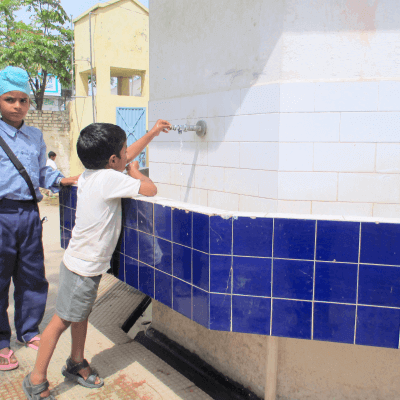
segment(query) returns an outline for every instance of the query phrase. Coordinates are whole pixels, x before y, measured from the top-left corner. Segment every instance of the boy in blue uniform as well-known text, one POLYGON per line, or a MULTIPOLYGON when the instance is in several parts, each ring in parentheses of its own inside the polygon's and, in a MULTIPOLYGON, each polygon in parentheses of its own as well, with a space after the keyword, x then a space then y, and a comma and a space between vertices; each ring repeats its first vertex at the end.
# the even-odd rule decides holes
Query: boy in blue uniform
MULTIPOLYGON (((37 205, 26 182, 0 146, 0 371, 10 370, 18 367, 18 362, 10 347, 11 331, 7 313, 10 282, 12 276, 15 289, 14 295, 15 303, 15 324, 17 340, 37 350, 40 338, 38 328, 44 314, 48 289, 48 283, 45 277, 42 237, 42 227, 37 205)), ((73 185, 78 177, 66 178, 58 171, 53 171, 50 167, 46 167, 46 148, 41 130, 23 124, 30 105, 29 95, 30 91, 28 74, 24 70, 14 67, 8 67, 0 72, 0 112, 2 116, 0 123, 0 135, 25 168, 32 182, 38 202, 42 199, 39 186, 58 193, 61 185, 73 185)))

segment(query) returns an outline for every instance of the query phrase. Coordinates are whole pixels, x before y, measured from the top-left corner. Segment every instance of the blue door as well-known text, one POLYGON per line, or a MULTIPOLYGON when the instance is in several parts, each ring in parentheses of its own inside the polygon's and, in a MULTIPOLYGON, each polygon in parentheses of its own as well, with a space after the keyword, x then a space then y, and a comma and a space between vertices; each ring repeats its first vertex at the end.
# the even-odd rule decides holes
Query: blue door
MULTIPOLYGON (((129 146, 140 138, 145 135, 146 131, 146 108, 131 108, 117 107, 116 118, 116 124, 122 128, 126 132, 127 138, 127 145, 129 146)), ((135 160, 139 162, 139 167, 142 168, 146 167, 147 153, 146 147, 139 156, 135 160)))

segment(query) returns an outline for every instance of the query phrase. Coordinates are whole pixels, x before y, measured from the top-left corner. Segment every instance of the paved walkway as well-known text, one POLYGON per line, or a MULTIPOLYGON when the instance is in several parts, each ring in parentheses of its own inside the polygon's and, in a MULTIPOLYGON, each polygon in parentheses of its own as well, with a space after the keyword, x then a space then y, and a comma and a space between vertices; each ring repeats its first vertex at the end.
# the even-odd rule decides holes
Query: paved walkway
MULTIPOLYGON (((70 335, 68 329, 61 337, 52 359, 48 373, 51 392, 60 400, 78 400, 82 399, 101 400, 116 400, 120 399, 139 400, 207 400, 212 399, 192 383, 152 353, 132 339, 132 332, 137 332, 141 327, 140 320, 127 336, 120 328, 122 324, 141 300, 143 295, 111 276, 105 275, 102 279, 97 300, 90 318, 85 356, 105 380, 105 387, 98 389, 87 389, 64 380, 60 371, 70 351, 70 335)), ((40 329, 43 330, 54 313, 58 284, 58 268, 63 255, 59 239, 59 223, 58 200, 46 199, 40 206, 42 216, 47 216, 48 220, 44 225, 44 239, 46 274, 50 284, 46 313, 40 329)), ((5 400, 26 399, 21 387, 23 378, 32 369, 37 353, 32 349, 15 344, 15 334, 12 338, 12 347, 19 359, 20 367, 14 371, 0 372, 0 399, 5 400)), ((13 301, 11 288, 9 313, 10 321, 14 318, 13 301)))

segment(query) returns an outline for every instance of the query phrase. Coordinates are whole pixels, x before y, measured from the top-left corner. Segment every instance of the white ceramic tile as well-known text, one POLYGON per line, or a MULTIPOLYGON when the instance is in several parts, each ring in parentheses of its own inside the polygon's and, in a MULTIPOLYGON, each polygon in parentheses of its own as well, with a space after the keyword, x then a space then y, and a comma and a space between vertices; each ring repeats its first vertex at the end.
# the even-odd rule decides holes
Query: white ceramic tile
POLYGON ((360 172, 373 172, 375 167, 375 144, 365 143, 314 143, 314 171, 360 172))
POLYGON ((169 120, 168 121, 177 119, 181 118, 181 98, 171 98, 173 99, 168 99, 156 101, 149 102, 149 107, 148 119, 152 121, 156 121, 159 119, 169 120))
POLYGON ((252 196, 258 196, 259 192, 259 171, 243 169, 229 168, 225 168, 224 183, 224 191, 229 193, 242 194, 246 194, 252 196))
POLYGON ((258 212, 267 213, 276 212, 277 208, 277 201, 275 200, 267 199, 263 198, 240 195, 239 200, 239 211, 243 212, 260 213, 258 212))
POLYGON ((258 142, 240 142, 240 162, 239 164, 240 168, 254 169, 267 170, 278 170, 278 165, 279 147, 278 143, 258 142))
POLYGON ((279 143, 279 171, 302 171, 304 172, 313 170, 313 143, 279 143))
POLYGON ((196 166, 195 171, 195 184, 196 188, 223 191, 224 185, 224 168, 220 167, 200 166, 196 166))
POLYGON ((159 183, 155 186, 157 186, 157 195, 161 197, 164 197, 168 199, 178 200, 180 199, 181 191, 180 186, 164 184, 159 183))
POLYGON ((207 117, 207 105, 208 95, 204 94, 205 95, 199 95, 187 97, 181 97, 181 114, 180 118, 188 119, 197 118, 203 118, 207 117))
POLYGON ((374 204, 373 209, 373 217, 392 218, 400 218, 400 204, 374 204))
POLYGON ((400 111, 400 81, 380 81, 379 84, 379 106, 378 111, 400 111))
POLYGON ((324 202, 312 201, 312 214, 325 215, 335 215, 358 216, 372 216, 372 203, 357 203, 335 202, 324 202))
POLYGON ((314 110, 315 97, 316 83, 310 83, 306 82, 304 83, 287 83, 281 84, 280 89, 280 112, 313 112, 314 110))
POLYGON ((240 114, 240 89, 235 90, 212 93, 208 94, 208 101, 207 116, 212 117, 231 116, 240 114))
POLYGON ((339 111, 378 111, 378 82, 328 82, 326 83, 316 83, 315 102, 315 111, 324 111, 328 112, 339 111))
POLYGON ((279 137, 280 113, 272 113, 270 114, 264 114, 260 115, 260 120, 259 118, 260 126, 260 135, 259 140, 265 142, 279 142, 279 137))
POLYGON ((259 197, 271 199, 278 199, 278 171, 259 171, 259 197))
POLYGON ((208 203, 208 192, 209 191, 190 187, 181 187, 181 201, 192 204, 199 205, 207 207, 208 203))
POLYGON ((191 165, 179 164, 171 164, 171 184, 176 185, 192 187, 196 186, 195 185, 195 166, 191 165))
POLYGON ((400 202, 400 175, 370 174, 340 173, 339 176, 339 181, 338 200, 341 201, 357 202, 396 203, 400 202))
POLYGON ((280 84, 267 84, 269 85, 255 86, 245 89, 241 89, 241 115, 254 114, 259 114, 268 113, 279 112, 280 100, 280 84))
POLYGON ((207 130, 206 134, 204 138, 201 138, 197 137, 197 141, 214 142, 221 142, 225 140, 225 117, 217 117, 213 118, 207 118, 205 119, 207 126, 207 130))
POLYGON ((179 149, 180 144, 177 142, 151 142, 149 145, 149 162, 172 163, 179 163, 179 149))
POLYGON ((280 122, 279 137, 281 142, 339 142, 340 113, 282 113, 280 116, 280 122))
POLYGON ((278 200, 317 200, 336 201, 337 195, 337 173, 302 172, 279 172, 278 177, 278 200))
POLYGON ((355 112, 351 113, 342 113, 341 117, 340 140, 342 142, 399 142, 400 120, 400 112, 376 112, 362 113, 355 112))
POLYGON ((208 147, 206 142, 184 142, 179 145, 178 154, 178 158, 180 163, 194 165, 208 165, 208 147))
POLYGON ((240 145, 239 143, 228 143, 208 142, 208 163, 210 166, 231 167, 237 167, 239 163, 240 145))
POLYGON ((171 164, 165 163, 160 163, 150 162, 149 165, 149 172, 150 180, 151 178, 154 183, 164 183, 168 184, 171 183, 170 178, 171 180, 170 165, 171 164))
POLYGON ((228 193, 216 191, 208 191, 208 206, 210 207, 217 208, 228 211, 238 211, 239 203, 239 195, 235 194, 228 193))
POLYGON ((225 118, 225 126, 226 134, 224 140, 227 141, 239 142, 244 141, 260 141, 260 135, 262 115, 246 115, 244 116, 239 116, 229 117, 225 118))
POLYGON ((376 168, 376 172, 385 173, 400 173, 400 144, 391 143, 391 144, 382 143, 377 145, 376 168))
POLYGON ((278 205, 277 212, 279 213, 300 214, 310 214, 311 212, 311 201, 290 201, 280 200, 278 201, 278 205))

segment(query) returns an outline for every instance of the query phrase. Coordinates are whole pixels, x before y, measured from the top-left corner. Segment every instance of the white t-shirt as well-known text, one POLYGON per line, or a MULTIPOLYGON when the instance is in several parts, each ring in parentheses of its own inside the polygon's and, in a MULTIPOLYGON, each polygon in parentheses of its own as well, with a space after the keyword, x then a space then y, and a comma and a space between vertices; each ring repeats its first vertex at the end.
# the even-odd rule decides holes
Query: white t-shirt
POLYGON ((54 160, 53 160, 49 158, 48 157, 46 164, 46 166, 50 166, 53 170, 57 170, 57 166, 54 160))
POLYGON ((79 177, 78 184, 76 221, 68 247, 64 255, 63 262, 68 269, 82 276, 95 276, 105 273, 110 267, 110 261, 120 235, 122 215, 121 204, 121 198, 131 198, 137 196, 139 192, 141 181, 112 169, 102 169, 100 170, 87 170, 79 177))

